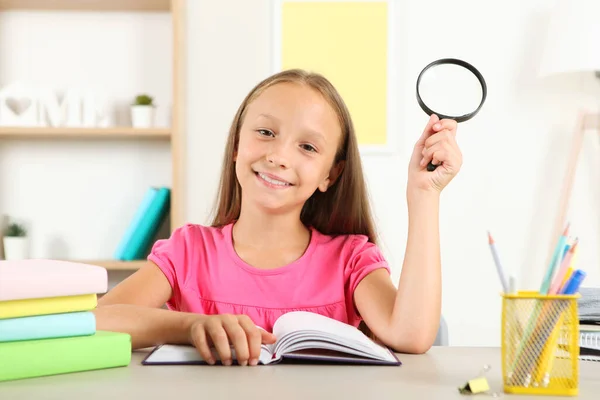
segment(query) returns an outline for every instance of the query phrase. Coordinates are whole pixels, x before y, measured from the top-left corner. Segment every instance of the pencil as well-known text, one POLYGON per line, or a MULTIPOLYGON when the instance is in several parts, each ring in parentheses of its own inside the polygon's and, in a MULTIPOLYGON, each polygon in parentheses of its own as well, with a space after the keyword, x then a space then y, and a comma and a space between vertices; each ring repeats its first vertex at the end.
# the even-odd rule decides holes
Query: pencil
POLYGON ((504 292, 505 293, 509 293, 509 287, 498 255, 495 243, 489 231, 488 232, 488 240, 494 261, 504 292))
POLYGON ((577 249, 577 242, 576 240, 570 248, 567 254, 562 261, 561 265, 555 277, 549 290, 549 294, 553 295, 558 294, 563 282, 563 280, 567 272, 568 267, 570 267, 572 263, 573 257, 577 249))
POLYGON ((562 260, 561 258, 561 254, 564 250, 565 245, 567 240, 569 228, 569 224, 567 224, 563 233, 560 237, 557 245, 554 252, 552 259, 548 268, 540 289, 540 293, 544 295, 548 293, 553 276, 557 265, 559 265, 562 260))

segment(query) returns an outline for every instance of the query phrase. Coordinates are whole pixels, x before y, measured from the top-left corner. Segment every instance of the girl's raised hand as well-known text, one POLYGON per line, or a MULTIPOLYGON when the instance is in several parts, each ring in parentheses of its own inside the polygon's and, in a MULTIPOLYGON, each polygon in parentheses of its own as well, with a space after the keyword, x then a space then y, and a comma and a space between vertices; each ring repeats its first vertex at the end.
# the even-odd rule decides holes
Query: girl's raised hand
POLYGON ((440 120, 434 113, 430 118, 421 136, 415 145, 409 165, 408 186, 408 191, 420 190, 440 192, 451 181, 461 168, 462 162, 462 155, 460 150, 456 141, 456 133, 457 125, 456 121, 449 119, 440 120), (433 164, 439 166, 433 171, 427 171, 427 165, 431 160, 433 164))
POLYGON ((270 344, 275 342, 275 336, 268 332, 257 327, 247 315, 238 315, 224 314, 218 315, 203 316, 190 327, 190 341, 196 348, 204 360, 211 365, 215 363, 215 359, 210 348, 215 349, 223 365, 232 365, 231 347, 233 346, 237 362, 241 365, 257 365, 261 350, 261 343, 270 344))

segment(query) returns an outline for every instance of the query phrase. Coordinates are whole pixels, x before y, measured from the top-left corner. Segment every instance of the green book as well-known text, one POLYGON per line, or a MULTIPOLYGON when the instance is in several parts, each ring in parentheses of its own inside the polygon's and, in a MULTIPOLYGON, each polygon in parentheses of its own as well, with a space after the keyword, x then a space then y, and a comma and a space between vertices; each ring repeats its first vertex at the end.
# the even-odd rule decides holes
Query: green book
POLYGON ((162 186, 155 195, 132 235, 132 236, 126 247, 121 259, 128 261, 141 259, 145 259, 149 248, 151 247, 153 239, 160 227, 162 221, 166 216, 170 209, 170 197, 171 189, 162 186))
POLYGON ((130 334, 102 331, 97 331, 94 335, 74 337, 30 340, 0 343, 0 382, 3 381, 100 369, 130 365, 132 351, 130 334))

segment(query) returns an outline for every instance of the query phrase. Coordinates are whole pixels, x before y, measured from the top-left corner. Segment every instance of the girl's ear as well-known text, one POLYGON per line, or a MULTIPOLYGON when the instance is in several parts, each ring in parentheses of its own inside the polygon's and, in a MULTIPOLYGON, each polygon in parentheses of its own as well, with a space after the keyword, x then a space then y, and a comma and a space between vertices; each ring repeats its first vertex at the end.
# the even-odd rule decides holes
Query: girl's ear
POLYGON ((345 161, 343 160, 336 163, 331 169, 329 174, 323 182, 319 186, 319 190, 322 192, 326 192, 326 190, 334 184, 341 174, 345 165, 345 161))

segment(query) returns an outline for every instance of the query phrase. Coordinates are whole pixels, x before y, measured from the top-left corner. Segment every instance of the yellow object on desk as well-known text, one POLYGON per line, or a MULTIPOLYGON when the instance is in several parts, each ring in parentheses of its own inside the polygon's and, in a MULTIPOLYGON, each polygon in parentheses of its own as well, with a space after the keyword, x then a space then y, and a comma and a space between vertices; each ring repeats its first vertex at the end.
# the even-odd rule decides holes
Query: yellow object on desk
POLYGON ((0 319, 53 314, 81 311, 86 311, 94 309, 97 305, 97 294, 82 294, 84 295, 61 296, 55 297, 23 299, 16 300, 0 301, 0 319))
POLYGON ((580 295, 542 295, 537 292, 520 292, 516 294, 504 294, 502 309, 502 362, 504 389, 506 393, 574 396, 578 394, 579 370, 579 329, 577 309, 577 299, 580 295))

